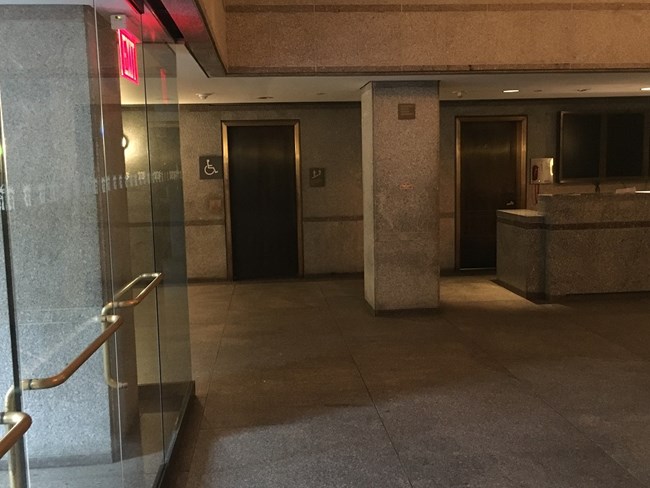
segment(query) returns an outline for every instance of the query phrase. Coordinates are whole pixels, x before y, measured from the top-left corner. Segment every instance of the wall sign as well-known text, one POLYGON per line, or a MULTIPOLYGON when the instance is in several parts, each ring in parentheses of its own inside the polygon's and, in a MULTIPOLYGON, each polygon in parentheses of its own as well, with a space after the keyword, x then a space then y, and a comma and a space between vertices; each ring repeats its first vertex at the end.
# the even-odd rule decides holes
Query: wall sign
POLYGON ((408 120, 416 118, 416 105, 411 103, 405 104, 407 103, 398 104, 398 120, 408 120))
POLYGON ((121 28, 118 32, 120 71, 120 75, 124 78, 138 85, 139 83, 137 56, 137 50, 136 46, 138 41, 131 33, 121 28))
POLYGON ((309 187, 325 187, 325 168, 309 168, 309 187))
POLYGON ((199 175, 200 179, 223 179, 223 157, 216 155, 208 155, 204 156, 199 156, 199 175))

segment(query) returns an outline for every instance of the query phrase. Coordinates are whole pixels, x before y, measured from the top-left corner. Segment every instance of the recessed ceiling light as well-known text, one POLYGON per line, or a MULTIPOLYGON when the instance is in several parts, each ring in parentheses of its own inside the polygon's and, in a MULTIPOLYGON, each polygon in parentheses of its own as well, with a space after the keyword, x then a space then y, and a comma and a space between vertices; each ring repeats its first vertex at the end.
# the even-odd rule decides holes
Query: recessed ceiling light
POLYGON ((213 94, 212 92, 207 92, 205 93, 196 93, 195 95, 201 100, 205 100, 213 94))
POLYGON ((642 90, 640 91, 650 91, 650 87, 644 87, 640 89, 642 90))
POLYGON ((507 89, 502 91, 504 92, 502 93, 519 93, 519 90, 517 89, 507 89))

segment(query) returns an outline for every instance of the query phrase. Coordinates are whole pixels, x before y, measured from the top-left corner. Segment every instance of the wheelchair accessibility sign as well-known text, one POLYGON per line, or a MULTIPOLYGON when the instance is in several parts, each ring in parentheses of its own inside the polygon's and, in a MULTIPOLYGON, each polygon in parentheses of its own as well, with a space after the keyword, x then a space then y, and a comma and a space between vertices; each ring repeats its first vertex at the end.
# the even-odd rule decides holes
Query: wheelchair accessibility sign
POLYGON ((208 156, 199 156, 199 165, 200 179, 223 179, 223 160, 221 156, 213 155, 208 156))

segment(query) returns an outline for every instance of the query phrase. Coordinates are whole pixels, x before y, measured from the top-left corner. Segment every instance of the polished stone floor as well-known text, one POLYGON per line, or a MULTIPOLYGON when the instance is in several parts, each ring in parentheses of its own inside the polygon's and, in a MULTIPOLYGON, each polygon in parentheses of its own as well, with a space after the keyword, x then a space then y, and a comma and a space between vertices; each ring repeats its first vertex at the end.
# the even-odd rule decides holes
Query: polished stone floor
POLYGON ((178 488, 400 487, 473 488, 547 487, 594 488, 650 487, 650 294, 576 298, 559 304, 534 304, 494 284, 489 276, 442 278, 439 312, 375 317, 364 304, 362 280, 196 285, 190 286, 190 315, 197 396, 170 472, 168 486, 178 488))

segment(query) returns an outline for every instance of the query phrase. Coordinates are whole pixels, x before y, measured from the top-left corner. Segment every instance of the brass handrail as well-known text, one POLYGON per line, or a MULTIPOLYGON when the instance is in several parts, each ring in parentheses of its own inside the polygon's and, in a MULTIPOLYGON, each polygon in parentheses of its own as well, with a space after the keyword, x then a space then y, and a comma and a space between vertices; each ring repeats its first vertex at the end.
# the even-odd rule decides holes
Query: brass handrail
POLYGON ((0 439, 0 458, 4 457, 5 454, 10 451, 15 444, 19 442, 30 427, 32 423, 32 420, 30 416, 21 412, 0 412, 0 425, 7 425, 11 426, 7 433, 0 439))
MULTIPOLYGON (((35 390, 53 388, 66 382, 123 324, 123 319, 116 315, 106 315, 99 318, 102 322, 109 325, 103 328, 102 333, 94 340, 62 370, 55 375, 44 378, 34 378, 21 380, 20 385, 21 390, 35 390)), ((15 488, 25 488, 28 484, 25 477, 26 469, 26 454, 22 434, 16 438, 12 434, 13 446, 10 457, 9 465, 10 487, 15 488)), ((14 413, 17 406, 17 390, 11 386, 5 397, 5 412, 2 418, 8 418, 11 422, 23 413, 14 413)), ((7 435, 15 430, 11 429, 7 435)))
POLYGON ((152 281, 133 299, 122 301, 114 301, 110 302, 103 307, 101 313, 102 316, 107 314, 109 310, 120 308, 129 308, 137 305, 159 284, 162 279, 162 273, 156 272, 158 273, 145 273, 140 275, 116 292, 114 296, 114 300, 119 298, 129 291, 139 282, 146 279, 151 279, 152 281))
POLYGON ((21 381, 21 388, 23 391, 30 390, 35 390, 51 388, 61 385, 71 377, 73 373, 79 369, 108 339, 114 333, 120 328, 123 323, 123 319, 116 315, 103 315, 101 318, 102 322, 110 324, 104 328, 101 334, 61 371, 57 374, 46 378, 39 378, 25 379, 21 381))
MULTIPOLYGON (((154 273, 145 273, 138 276, 119 290, 114 295, 114 300, 105 305, 101 311, 102 317, 111 310, 115 311, 116 309, 133 307, 141 303, 148 294, 159 284, 163 277, 162 273, 156 272, 154 273), (146 279, 151 280, 135 298, 129 300, 119 301, 115 301, 132 289, 137 283, 146 279)), ((103 351, 104 371, 105 381, 108 386, 114 388, 124 388, 129 385, 125 382, 120 382, 113 378, 110 372, 110 354, 107 346, 104 346, 103 351)))

